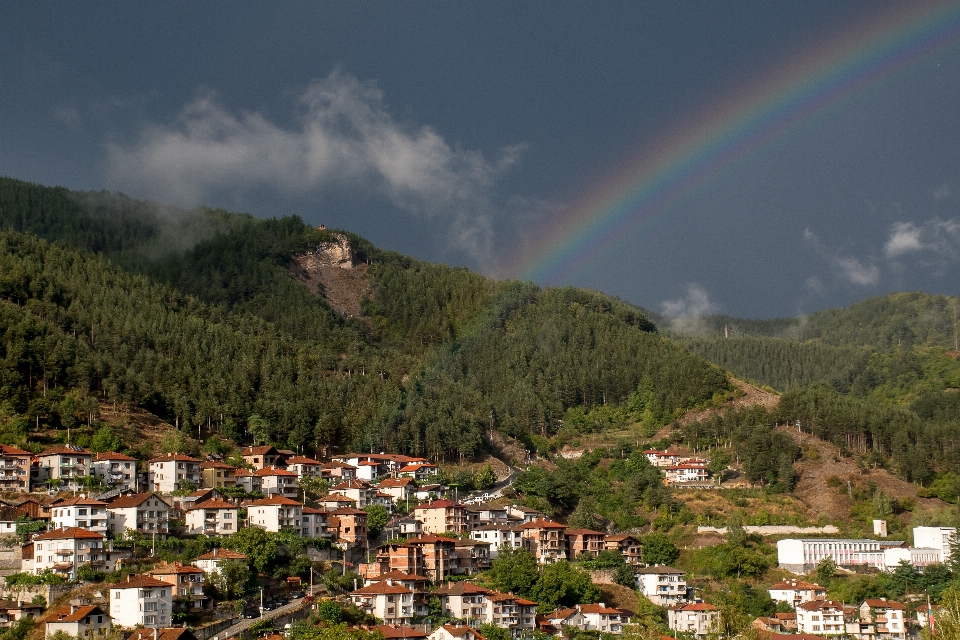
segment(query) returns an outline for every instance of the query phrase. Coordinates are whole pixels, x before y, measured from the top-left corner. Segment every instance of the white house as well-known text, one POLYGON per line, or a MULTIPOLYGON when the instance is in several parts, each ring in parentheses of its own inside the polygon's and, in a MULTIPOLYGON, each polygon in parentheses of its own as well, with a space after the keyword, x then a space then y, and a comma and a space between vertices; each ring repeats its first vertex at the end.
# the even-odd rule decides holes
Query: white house
POLYGON ((50 531, 34 537, 32 542, 23 547, 22 571, 39 574, 48 569, 53 572, 71 579, 76 576, 77 568, 87 563, 95 569, 106 572, 113 572, 118 559, 128 554, 115 550, 105 544, 105 536, 81 528, 70 528, 50 531))
POLYGON ((214 548, 213 550, 196 558, 194 564, 208 576, 215 572, 218 572, 221 566, 228 561, 239 561, 248 562, 248 557, 244 554, 227 549, 219 548, 214 548))
POLYGON ((719 612, 716 607, 707 603, 700 602, 675 605, 667 608, 668 614, 668 625, 671 630, 693 634, 697 637, 701 638, 711 633, 719 619, 719 612))
POLYGON ((47 620, 45 637, 49 637, 59 630, 75 638, 92 638, 100 636, 106 636, 112 628, 112 619, 108 612, 96 605, 87 605, 83 606, 70 605, 58 608, 54 616, 47 620))
POLYGON ((193 535, 199 534, 214 535, 231 535, 239 529, 239 507, 223 500, 211 499, 194 505, 186 509, 186 525, 187 533, 193 535))
POLYGON ((139 625, 149 627, 168 627, 171 623, 171 618, 173 594, 171 585, 153 577, 141 575, 130 576, 125 581, 110 585, 110 613, 114 625, 131 628, 139 625))
POLYGON ((115 452, 103 452, 97 454, 92 462, 93 474, 104 482, 106 486, 124 491, 137 491, 137 460, 124 454, 115 452))
POLYGON ((596 604, 579 604, 577 608, 583 620, 580 630, 589 631, 599 631, 603 633, 618 634, 622 633, 622 624, 627 621, 628 615, 617 609, 608 607, 603 603, 596 604))
POLYGON ((283 469, 279 469, 275 467, 265 467, 254 472, 255 475, 260 478, 262 493, 268 496, 273 495, 281 495, 292 499, 297 497, 299 488, 298 478, 297 473, 283 469))
POLYGON ((673 484, 696 483, 702 483, 708 481, 710 477, 710 473, 707 468, 706 464, 698 462, 686 462, 675 465, 666 468, 666 477, 669 483, 673 484))
POLYGON ((413 621, 413 593, 410 589, 395 583, 391 580, 372 583, 350 593, 351 602, 367 613, 383 620, 385 624, 407 624, 413 621))
POLYGON ((364 480, 349 480, 331 487, 329 492, 339 494, 356 501, 356 507, 361 509, 376 502, 377 489, 364 480))
POLYGON ((522 545, 520 529, 507 525, 490 524, 471 529, 469 533, 471 539, 490 543, 490 559, 496 558, 501 547, 506 546, 514 548, 518 548, 522 545))
POLYGON ((322 463, 318 461, 305 456, 294 456, 286 460, 287 470, 294 472, 298 478, 307 477, 318 477, 322 476, 322 463))
POLYGON ((333 535, 329 530, 328 512, 323 510, 313 508, 304 506, 301 510, 301 525, 303 537, 318 539, 332 539, 333 535))
POLYGON ((665 450, 663 451, 653 449, 643 451, 643 453, 651 464, 656 467, 663 468, 674 466, 680 462, 680 458, 679 454, 671 453, 665 450))
POLYGON ((476 629, 456 623, 457 624, 445 624, 435 629, 427 636, 428 640, 485 640, 483 636, 476 629))
POLYGON ((250 502, 248 506, 247 525, 253 526, 273 532, 278 532, 284 528, 294 528, 300 531, 303 505, 297 501, 278 495, 250 502))
POLYGON ((666 607, 677 604, 686 600, 686 585, 683 571, 666 566, 649 566, 647 567, 634 569, 636 582, 641 594, 655 604, 666 607))
POLYGON ((826 600, 826 589, 818 584, 808 582, 801 580, 792 579, 779 582, 769 587, 768 592, 772 600, 779 602, 783 602, 793 607, 805 602, 809 602, 815 600, 826 600))
POLYGON ((157 535, 165 536, 168 532, 170 507, 157 492, 149 492, 118 497, 107 505, 106 509, 108 513, 110 531, 118 534, 130 530, 135 530, 148 536, 157 535))
POLYGON ((204 592, 205 572, 200 568, 176 562, 171 564, 165 563, 149 571, 148 575, 169 584, 173 590, 173 596, 175 603, 179 603, 176 608, 181 609, 201 609, 211 602, 204 592))
POLYGON ((82 497, 77 497, 55 502, 50 507, 51 524, 54 528, 61 529, 77 527, 105 535, 108 530, 108 522, 107 503, 82 497))
POLYGON ((797 632, 803 634, 810 634, 820 636, 837 636, 846 634, 845 618, 842 603, 826 600, 815 600, 799 604, 796 608, 797 618, 797 632))
POLYGON ((199 488, 201 484, 200 467, 201 461, 182 454, 168 454, 162 457, 153 459, 149 461, 148 481, 150 490, 168 493, 178 490, 180 482, 186 482, 192 485, 193 489, 199 488))

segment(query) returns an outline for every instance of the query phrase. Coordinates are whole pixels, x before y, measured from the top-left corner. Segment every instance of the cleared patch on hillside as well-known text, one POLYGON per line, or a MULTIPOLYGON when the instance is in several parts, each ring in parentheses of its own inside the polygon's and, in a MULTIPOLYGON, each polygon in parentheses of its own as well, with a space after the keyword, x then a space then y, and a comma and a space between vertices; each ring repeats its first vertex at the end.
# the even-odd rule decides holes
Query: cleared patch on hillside
POLYGON ((730 381, 742 394, 718 407, 696 411, 688 411, 677 423, 684 424, 694 421, 703 420, 733 408, 734 409, 760 405, 769 410, 777 405, 779 398, 776 394, 765 391, 737 378, 730 377, 730 381))
MULTIPOLYGON (((790 435, 804 451, 804 456, 794 467, 799 479, 793 493, 817 514, 838 520, 847 520, 854 502, 847 490, 849 481, 852 491, 871 482, 881 491, 888 496, 902 501, 906 499, 914 503, 917 510, 936 511, 951 506, 937 498, 918 498, 916 487, 883 469, 858 469, 854 458, 840 457, 836 446, 808 434, 797 433, 796 429, 782 425, 777 429, 790 435)), ((909 519, 909 512, 901 515, 909 519)))
POLYGON ((150 444, 154 453, 159 454, 161 447, 161 441, 164 435, 174 428, 173 426, 143 408, 133 405, 122 403, 108 403, 104 402, 99 404, 99 419, 113 427, 122 438, 124 442, 131 446, 139 446, 143 443, 150 444))
POLYGON ((353 318, 364 318, 361 302, 371 292, 371 284, 367 265, 361 264, 348 269, 340 266, 321 264, 313 258, 311 253, 294 257, 287 268, 292 276, 316 295, 325 299, 332 308, 346 317, 353 318))

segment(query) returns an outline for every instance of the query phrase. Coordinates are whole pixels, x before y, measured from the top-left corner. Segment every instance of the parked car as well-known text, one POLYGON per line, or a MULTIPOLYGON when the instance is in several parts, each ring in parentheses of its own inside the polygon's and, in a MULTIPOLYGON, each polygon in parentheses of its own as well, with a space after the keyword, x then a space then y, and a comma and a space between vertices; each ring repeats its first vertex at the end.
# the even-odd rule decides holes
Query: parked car
POLYGON ((242 612, 242 617, 246 619, 252 619, 258 617, 260 613, 259 610, 247 609, 242 612))
POLYGON ((306 595, 304 591, 297 591, 290 594, 290 598, 294 599, 298 599, 302 598, 306 595))

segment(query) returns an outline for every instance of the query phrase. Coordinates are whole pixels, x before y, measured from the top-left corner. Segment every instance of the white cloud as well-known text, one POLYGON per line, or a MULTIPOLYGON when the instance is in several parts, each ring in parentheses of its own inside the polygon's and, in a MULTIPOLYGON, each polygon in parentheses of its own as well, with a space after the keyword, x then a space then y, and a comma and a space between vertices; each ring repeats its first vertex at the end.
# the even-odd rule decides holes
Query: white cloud
POLYGON ((108 175, 115 186, 135 193, 188 206, 198 204, 218 190, 241 191, 253 187, 272 187, 287 195, 301 196, 338 185, 364 194, 375 192, 408 213, 444 222, 449 242, 481 260, 488 256, 493 242, 491 190, 498 176, 517 162, 524 146, 505 147, 496 161, 490 162, 479 152, 452 146, 431 127, 409 127, 395 121, 387 109, 381 91, 372 83, 362 83, 352 76, 335 70, 326 78, 312 83, 298 99, 299 114, 295 126, 283 127, 254 112, 233 113, 221 105, 211 91, 200 92, 172 124, 150 125, 133 145, 109 144, 108 175))
POLYGON ((935 266, 942 270, 947 264, 960 261, 960 218, 945 220, 934 218, 918 225, 911 222, 898 222, 893 225, 889 238, 885 246, 885 256, 890 259, 902 259, 911 254, 920 254, 920 264, 924 266, 935 266))
MULTIPOLYGON (((874 286, 879 283, 881 273, 878 266, 870 264, 865 264, 859 259, 855 257, 842 255, 838 252, 823 244, 816 235, 810 229, 806 229, 803 236, 832 269, 834 273, 847 282, 861 286, 874 286)), ((808 279, 808 289, 810 284, 808 279)))
POLYGON ((665 315, 672 318, 697 317, 717 312, 717 306, 710 301, 708 292, 702 287, 696 283, 688 283, 686 295, 674 300, 666 300, 661 303, 661 307, 665 315))

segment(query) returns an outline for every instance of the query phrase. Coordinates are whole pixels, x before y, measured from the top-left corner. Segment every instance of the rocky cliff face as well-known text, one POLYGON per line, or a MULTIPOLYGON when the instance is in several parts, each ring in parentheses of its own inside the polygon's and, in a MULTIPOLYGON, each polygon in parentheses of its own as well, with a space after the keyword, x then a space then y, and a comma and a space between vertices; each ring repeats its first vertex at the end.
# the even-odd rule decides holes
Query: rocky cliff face
POLYGON ((331 241, 320 243, 315 250, 298 257, 302 267, 306 268, 327 267, 338 267, 344 269, 352 269, 354 265, 354 252, 349 240, 344 234, 333 234, 331 241))
POLYGON ((367 275, 367 264, 355 265, 353 249, 348 238, 341 234, 333 234, 330 241, 321 243, 316 249, 294 257, 289 266, 290 273, 314 293, 326 299, 330 306, 347 317, 363 317, 361 300, 370 293, 370 285, 367 275))

